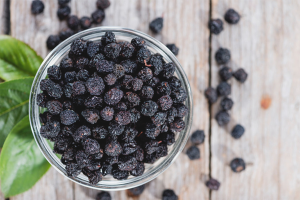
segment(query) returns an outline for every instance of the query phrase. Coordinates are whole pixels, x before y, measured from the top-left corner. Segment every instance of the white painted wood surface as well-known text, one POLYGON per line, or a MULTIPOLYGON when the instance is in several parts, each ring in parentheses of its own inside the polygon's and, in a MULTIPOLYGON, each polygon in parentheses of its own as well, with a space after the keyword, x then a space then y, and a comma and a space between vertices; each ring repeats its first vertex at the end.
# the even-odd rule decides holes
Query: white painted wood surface
MULTIPOLYGON (((163 189, 168 188, 174 189, 181 199, 209 199, 209 191, 203 183, 208 178, 209 170, 209 145, 208 141, 209 115, 207 107, 207 103, 202 93, 208 85, 209 59, 209 32, 206 26, 209 18, 209 0, 190 0, 188 4, 183 0, 173 0, 175 1, 159 0, 131 0, 127 1, 119 0, 112 0, 111 5, 106 11, 106 18, 101 25, 110 26, 121 26, 139 30, 149 34, 153 36, 164 43, 175 43, 180 47, 180 52, 178 58, 184 68, 192 86, 194 102, 194 120, 192 130, 200 129, 204 129, 206 133, 206 137, 205 144, 200 145, 201 153, 201 159, 196 161, 190 161, 183 152, 172 166, 155 180, 148 184, 144 193, 138 198, 127 197, 126 191, 114 192, 110 192, 113 198, 119 200, 132 199, 155 200, 161 199, 163 189), (161 34, 155 36, 150 32, 148 27, 151 20, 162 15, 164 16, 164 28, 161 34)), ((35 16, 30 14, 30 8, 31 0, 11 0, 11 35, 26 42, 34 48, 42 57, 46 56, 48 52, 46 48, 45 42, 49 34, 57 34, 59 30, 66 26, 65 21, 60 23, 56 16, 57 2, 53 0, 42 0, 45 4, 45 9, 43 14, 35 16)), ((13 200, 42 199, 48 200, 59 199, 74 199, 78 200, 85 199, 94 199, 98 191, 85 188, 69 181, 52 168, 32 189, 22 194, 9 198, 13 200)), ((76 14, 80 17, 91 13, 96 9, 95 0, 76 1, 74 0, 71 3, 72 14, 76 14)))
MULTIPOLYGON (((232 91, 232 98, 235 104, 231 112, 232 119, 229 125, 221 129, 212 118, 212 163, 212 176, 222 182, 219 191, 212 191, 212 200, 226 199, 235 200, 278 199, 283 200, 300 199, 300 157, 299 153, 300 149, 299 104, 300 106, 299 69, 298 64, 300 60, 300 38, 298 33, 300 29, 300 23, 296 16, 300 8, 299 1, 294 0, 288 1, 281 0, 267 1, 253 0, 249 1, 229 0, 212 0, 212 18, 222 18, 228 8, 234 8, 243 16, 238 25, 224 24, 224 31, 218 36, 212 36, 212 51, 213 55, 220 46, 231 50, 232 59, 229 65, 235 70, 239 67, 243 67, 249 74, 248 80, 243 84, 231 79, 232 91), (242 157, 247 163, 246 170, 238 174, 231 171, 229 165, 230 161, 236 157, 242 157), (246 129, 245 135, 236 141, 230 136, 230 132, 235 123, 241 123, 246 129), (266 110, 261 108, 260 104, 261 100, 267 94, 272 100, 270 107, 266 110)), ((212 85, 216 87, 219 82, 217 72, 219 68, 212 58, 212 85)), ((213 108, 213 114, 217 112, 218 108, 217 103, 213 108)))

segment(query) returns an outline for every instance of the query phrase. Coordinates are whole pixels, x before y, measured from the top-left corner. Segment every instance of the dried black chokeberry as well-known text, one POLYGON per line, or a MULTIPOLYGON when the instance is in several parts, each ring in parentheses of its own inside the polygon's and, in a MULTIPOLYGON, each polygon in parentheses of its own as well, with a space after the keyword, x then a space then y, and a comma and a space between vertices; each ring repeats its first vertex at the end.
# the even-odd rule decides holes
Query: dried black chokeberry
POLYGON ((103 98, 96 96, 91 96, 87 98, 84 101, 84 105, 88 108, 95 108, 102 107, 103 103, 103 98))
POLYGON ((113 59, 117 58, 119 56, 122 49, 120 44, 114 43, 110 43, 106 45, 104 49, 104 52, 107 57, 113 59))
POLYGON ((226 64, 230 61, 231 57, 230 51, 228 49, 224 48, 219 48, 215 54, 215 59, 216 61, 219 65, 226 64))
POLYGON ((175 90, 181 87, 181 82, 177 77, 173 76, 168 80, 169 87, 170 85, 171 90, 175 90))
POLYGON ((165 111, 171 108, 173 104, 173 102, 172 98, 168 95, 163 95, 165 96, 160 97, 157 102, 158 105, 161 110, 165 111))
POLYGON ((133 38, 131 41, 131 43, 134 47, 138 49, 142 47, 146 44, 146 41, 140 37, 135 37, 137 38, 133 38))
POLYGON ((81 126, 75 131, 73 135, 72 135, 75 142, 80 142, 82 139, 82 141, 88 137, 91 136, 91 132, 90 128, 87 128, 89 127, 82 125, 84 126, 81 126))
POLYGON ((196 130, 191 136, 191 142, 196 145, 202 144, 204 142, 205 136, 204 131, 202 130, 196 130))
POLYGON ((220 186, 220 182, 215 179, 211 178, 205 183, 208 188, 212 190, 218 190, 220 186))
POLYGON ((58 0, 58 4, 62 6, 70 2, 72 0, 58 0))
POLYGON ((105 146, 105 153, 109 156, 119 156, 122 152, 123 151, 122 147, 118 141, 111 139, 113 140, 109 140, 107 144, 105 146))
POLYGON ((148 86, 143 86, 141 90, 140 95, 143 99, 148 100, 152 99, 154 95, 154 91, 152 87, 148 86))
POLYGON ((91 16, 91 17, 93 21, 93 23, 98 24, 99 24, 103 21, 105 17, 105 13, 104 10, 100 9, 99 9, 95 11, 94 11, 91 16))
POLYGON ((108 0, 97 0, 96 4, 99 10, 100 9, 105 9, 109 7, 110 5, 110 1, 108 0))
POLYGON ((232 74, 232 69, 226 66, 225 66, 220 70, 219 71, 219 75, 222 81, 226 81, 230 79, 232 77, 233 73, 232 74))
POLYGON ((59 7, 57 11, 57 15, 60 20, 66 19, 69 15, 71 12, 71 10, 69 6, 68 5, 64 5, 64 6, 59 7))
POLYGON ((135 49, 132 44, 128 42, 124 42, 121 46, 122 50, 121 51, 120 56, 124 58, 131 58, 135 50, 135 49))
POLYGON ((151 141, 145 142, 145 144, 144 148, 146 153, 148 154, 152 154, 158 150, 159 150, 159 142, 155 140, 149 140, 151 141))
POLYGON ((87 41, 86 41, 82 39, 77 39, 72 42, 70 52, 71 52, 75 55, 79 56, 84 54, 86 52, 87 48, 87 41))
POLYGON ((44 8, 44 3, 42 1, 38 0, 34 0, 33 2, 32 0, 31 7, 31 13, 37 15, 35 14, 39 14, 43 12, 44 8))
POLYGON ((123 171, 131 171, 136 168, 138 162, 137 161, 135 157, 131 156, 122 156, 122 157, 120 156, 118 164, 118 168, 123 171))
POLYGON ((72 59, 68 58, 65 58, 61 61, 60 66, 61 70, 64 71, 69 71, 73 70, 73 63, 72 59))
POLYGON ((222 126, 228 124, 230 120, 230 115, 225 111, 221 111, 217 113, 215 117, 215 119, 216 119, 219 126, 222 126))
POLYGON ((243 68, 238 69, 237 71, 235 71, 233 75, 236 79, 238 81, 242 83, 244 83, 246 80, 248 75, 243 68))
POLYGON ((113 167, 112 172, 113 177, 118 180, 126 180, 128 178, 129 174, 129 172, 127 171, 122 171, 116 167, 113 167))
POLYGON ((104 36, 102 36, 101 41, 103 45, 106 45, 110 43, 115 43, 116 41, 115 34, 112 32, 105 32, 104 36))
POLYGON ((95 154, 100 152, 100 146, 98 142, 96 140, 88 138, 88 139, 85 140, 82 144, 83 144, 83 148, 86 154, 88 155, 95 154))
POLYGON ((231 85, 226 82, 221 82, 217 87, 217 91, 220 96, 226 96, 231 94, 231 85))
POLYGON ((74 31, 70 29, 65 29, 60 32, 59 33, 59 37, 61 41, 63 41, 73 35, 74 35, 74 31))
POLYGON ((147 123, 145 129, 145 135, 149 138, 154 139, 159 135, 161 131, 161 127, 159 126, 154 125, 156 124, 151 123, 147 123))
POLYGON ((158 112, 153 116, 152 115, 151 119, 154 125, 159 127, 160 126, 164 124, 166 120, 167 116, 167 113, 165 112, 158 112))
POLYGON ((227 97, 226 97, 221 101, 220 105, 222 109, 222 110, 227 111, 231 109, 234 103, 235 102, 231 101, 233 100, 227 97))
POLYGON ((159 83, 157 87, 156 93, 161 96, 164 95, 170 95, 171 93, 171 89, 168 83, 169 82, 164 81, 160 83, 159 83))
POLYGON ((59 113, 63 111, 63 107, 61 103, 57 100, 51 100, 53 101, 48 101, 46 105, 47 108, 50 114, 55 115, 61 114, 59 113))
POLYGON ((49 78, 49 79, 54 80, 60 80, 61 78, 61 71, 59 67, 55 65, 51 66, 47 69, 47 74, 49 78))
POLYGON ((122 61, 120 64, 124 67, 126 75, 127 74, 131 74, 135 73, 137 69, 137 65, 136 62, 133 61, 129 59, 122 61))
POLYGON ((162 200, 178 200, 178 197, 173 190, 169 189, 165 189, 163 192, 162 196, 162 200))
POLYGON ((223 29, 223 23, 221 19, 211 19, 209 22, 208 26, 211 32, 212 33, 218 35, 223 29))
POLYGON ((118 79, 124 76, 125 74, 125 70, 123 66, 119 64, 115 64, 114 66, 113 73, 116 77, 118 79))
POLYGON ((125 128, 123 125, 121 125, 115 121, 112 121, 108 126, 108 128, 109 134, 117 136, 117 135, 121 135, 123 132, 125 128))
POLYGON ((146 101, 141 105, 141 114, 143 114, 145 116, 153 116, 156 112, 158 110, 158 106, 154 101, 150 100, 146 101))
POLYGON ((47 43, 47 48, 51 50, 55 48, 61 41, 59 36, 57 35, 51 35, 47 38, 46 45, 47 43))
POLYGON ((115 116, 115 121, 119 123, 121 125, 126 125, 130 123, 131 121, 131 113, 128 111, 122 111, 118 112, 115 116))
POLYGON ((103 126, 97 126, 92 129, 92 134, 95 139, 100 139, 98 140, 102 139, 105 139, 108 134, 108 130, 103 126))
POLYGON ((244 134, 245 130, 243 126, 239 124, 237 124, 233 129, 231 132, 232 137, 236 139, 238 139, 244 134))
POLYGON ((166 63, 165 65, 164 63, 162 74, 163 77, 168 79, 172 77, 175 71, 175 67, 173 63, 166 63))
POLYGON ((134 80, 133 78, 131 82, 132 88, 132 90, 135 91, 141 90, 143 85, 143 81, 142 80, 138 78, 134 78, 134 80))
POLYGON ((71 177, 77 177, 81 172, 81 168, 77 165, 79 164, 73 163, 67 163, 66 166, 66 171, 68 176, 71 177))
POLYGON ((115 105, 122 99, 124 94, 122 90, 115 88, 113 88, 110 90, 106 93, 105 92, 104 99, 105 103, 109 105, 115 105))
POLYGON ((64 77, 64 81, 67 83, 73 83, 75 81, 76 77, 76 72, 74 71, 70 71, 72 72, 65 72, 64 77))
POLYGON ((93 124, 97 123, 97 122, 100 118, 100 114, 98 110, 94 109, 86 109, 82 111, 81 114, 84 118, 85 120, 91 124, 93 124))
POLYGON ((111 107, 107 106, 101 110, 100 114, 103 120, 106 121, 111 121, 113 119, 114 115, 114 109, 111 107))
POLYGON ((149 28, 155 33, 157 33, 161 32, 161 31, 163 27, 163 18, 159 17, 157 18, 150 22, 152 23, 149 24, 149 28))
POLYGON ((146 81, 151 79, 153 76, 152 70, 150 68, 146 67, 144 68, 140 71, 138 73, 138 78, 140 78, 143 82, 147 82, 146 81))
POLYGON ((173 106, 177 109, 177 117, 181 117, 181 118, 185 117, 188 113, 188 109, 184 104, 180 103, 181 104, 177 104, 173 106))
POLYGON ((171 123, 170 124, 170 131, 172 131, 174 133, 178 133, 182 131, 185 127, 185 122, 180 118, 175 118, 175 120, 171 123))
POLYGON ((100 77, 96 77, 94 78, 89 78, 86 82, 86 87, 88 92, 92 95, 101 95, 105 88, 105 86, 102 78, 100 77))
POLYGON ((178 55, 179 49, 175 44, 167 44, 166 46, 176 57, 178 55))
POLYGON ((141 47, 137 52, 136 58, 137 56, 137 62, 141 63, 145 63, 146 61, 146 63, 150 60, 151 54, 150 50, 149 50, 145 47, 141 47))
POLYGON ((73 83, 72 87, 73 91, 72 90, 73 94, 74 95, 84 95, 86 91, 85 84, 83 81, 77 81, 73 83))
POLYGON ((230 163, 230 166, 233 172, 240 172, 244 170, 245 170, 246 166, 246 165, 243 159, 241 158, 237 158, 233 159, 230 163))
POLYGON ((137 123, 139 120, 141 116, 140 112, 135 108, 133 108, 130 110, 131 114, 131 123, 137 123))
POLYGON ((138 196, 142 194, 145 188, 145 185, 141 185, 141 186, 136 187, 128 190, 129 195, 132 196, 138 196))
POLYGON ((81 18, 80 21, 80 25, 81 29, 85 30, 86 29, 90 28, 92 24, 92 22, 91 18, 90 18, 86 16, 85 16, 81 18))
POLYGON ((186 100, 187 96, 187 94, 185 90, 181 87, 177 89, 172 91, 170 96, 171 96, 173 103, 182 103, 186 100))
POLYGON ((41 93, 39 94, 38 94, 36 99, 37 103, 38 106, 42 107, 46 107, 46 104, 49 99, 47 95, 45 93, 41 93))
POLYGON ((217 92, 214 88, 210 87, 206 89, 205 92, 205 96, 211 104, 216 102, 218 98, 218 96, 217 92))
POLYGON ((40 132, 41 136, 43 136, 45 138, 53 138, 57 136, 59 134, 60 130, 60 123, 57 121, 49 121, 51 122, 46 122, 46 124, 41 126, 40 132))
POLYGON ((163 68, 164 62, 162 55, 161 55, 157 53, 158 54, 155 54, 150 57, 149 63, 151 66, 152 71, 153 69, 153 74, 157 76, 158 75, 162 72, 163 68))
MULTIPOLYGON (((114 67, 113 63, 110 62, 106 60, 100 60, 96 59, 98 60, 92 65, 96 66, 97 72, 101 73, 106 74, 112 73, 114 69, 114 67)), ((100 54, 98 54, 94 57, 98 57, 96 56, 100 54)), ((91 63, 93 60, 92 58, 91 63)))
POLYGON ((240 18, 239 12, 238 14, 234 9, 228 9, 224 16, 225 21, 226 21, 230 24, 237 24, 239 22, 240 18))
POLYGON ((107 75, 104 77, 105 84, 106 83, 108 85, 114 85, 117 79, 117 77, 112 73, 107 75))
POLYGON ((190 160, 195 160, 200 158, 200 151, 198 147, 196 146, 190 146, 192 147, 188 148, 186 153, 188 156, 190 160))
POLYGON ((99 193, 98 193, 96 197, 96 200, 111 200, 111 195, 107 192, 103 191, 99 193))
POLYGON ((89 72, 85 69, 81 69, 81 70, 77 72, 76 77, 77 80, 86 81, 88 80, 90 75, 89 76, 89 72))
POLYGON ((79 120, 79 116, 75 111, 71 110, 65 110, 61 112, 60 115, 60 119, 62 124, 67 125, 71 125, 75 123, 75 122, 79 120))
POLYGON ((67 24, 69 28, 73 30, 77 30, 80 22, 79 21, 78 17, 74 15, 73 15, 69 16, 69 17, 67 21, 67 24))

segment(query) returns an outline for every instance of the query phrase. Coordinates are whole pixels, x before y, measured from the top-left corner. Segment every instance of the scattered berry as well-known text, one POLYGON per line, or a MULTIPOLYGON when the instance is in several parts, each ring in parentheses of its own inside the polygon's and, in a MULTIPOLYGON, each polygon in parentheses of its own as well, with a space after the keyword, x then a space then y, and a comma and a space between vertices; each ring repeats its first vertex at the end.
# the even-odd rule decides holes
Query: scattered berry
POLYGON ((176 57, 178 55, 179 49, 175 44, 167 44, 166 46, 176 57))
POLYGON ((90 18, 86 16, 85 16, 81 18, 80 21, 80 25, 81 29, 85 30, 86 29, 90 28, 92 23, 92 22, 91 18, 90 18))
POLYGON ((44 8, 44 3, 42 1, 38 0, 34 0, 33 2, 32 0, 31 7, 31 13, 37 15, 35 14, 39 14, 43 12, 44 8))
POLYGON ((223 23, 221 19, 213 19, 209 21, 209 28, 211 32, 212 33, 218 35, 223 29, 223 23))
POLYGON ((178 200, 178 197, 173 190, 169 189, 165 189, 163 192, 162 196, 162 200, 178 200))
POLYGON ((246 166, 246 165, 243 159, 241 158, 237 158, 233 159, 230 163, 230 166, 233 172, 240 172, 244 170, 245 170, 246 166))
POLYGON ((67 24, 69 28, 73 30, 77 30, 80 22, 79 21, 78 17, 74 15, 71 16, 70 15, 67 21, 67 24))
POLYGON ((217 92, 214 88, 210 87, 206 89, 205 92, 205 96, 208 100, 210 104, 212 104, 216 102, 218 98, 218 96, 217 92))
POLYGON ((105 17, 105 12, 101 9, 100 9, 96 10, 96 11, 92 13, 91 17, 93 21, 95 24, 99 24, 103 21, 105 17))
POLYGON ((149 24, 149 28, 155 33, 157 33, 161 32, 161 31, 163 27, 163 18, 159 17, 155 19, 149 24))
POLYGON ((98 193, 96 197, 96 200, 111 200, 111 195, 107 192, 103 191, 99 193, 98 193))
POLYGON ((190 160, 195 160, 200 158, 200 151, 198 147, 196 146, 192 146, 189 148, 188 149, 186 153, 188 156, 190 160))
POLYGON ((96 4, 99 10, 100 9, 105 9, 109 7, 110 5, 110 1, 108 0, 97 0, 96 4))
POLYGON ((233 129, 231 133, 231 134, 233 138, 238 139, 243 135, 245 131, 244 127, 239 124, 237 124, 233 129))
POLYGON ((228 124, 230 120, 230 115, 225 111, 221 111, 217 113, 215 119, 216 117, 217 123, 220 125, 218 126, 222 126, 228 124))
POLYGON ((47 48, 51 50, 55 48, 61 41, 59 36, 55 35, 50 35, 47 40, 47 42, 46 40, 47 48))
POLYGON ((226 82, 221 82, 217 87, 217 91, 220 96, 226 96, 231 94, 231 85, 226 82))
POLYGON ((230 24, 237 24, 239 22, 240 18, 239 12, 238 14, 235 10, 231 9, 230 9, 228 10, 227 11, 224 16, 225 21, 226 21, 230 24))
POLYGON ((219 48, 215 54, 215 57, 216 61, 219 65, 226 64, 230 61, 231 57, 230 51, 228 49, 224 48, 219 48))
POLYGON ((218 190, 220 186, 220 182, 215 179, 212 178, 210 179, 206 182, 206 185, 209 189, 214 190, 218 190))
POLYGON ((202 130, 196 130, 191 136, 191 142, 196 145, 202 144, 204 142, 205 136, 204 131, 202 130))
POLYGON ((248 75, 245 71, 245 70, 241 68, 239 69, 236 71, 235 71, 233 75, 236 79, 238 81, 242 83, 244 83, 246 80, 248 75))
POLYGON ((226 66, 224 67, 220 70, 219 71, 219 75, 222 81, 226 81, 230 79, 232 77, 233 73, 232 74, 232 69, 226 66))
POLYGON ((145 185, 141 185, 141 186, 136 187, 128 190, 129 195, 132 196, 138 196, 142 194, 145 188, 145 185))
POLYGON ((69 6, 65 5, 60 7, 59 8, 57 11, 57 15, 60 20, 66 19, 69 15, 71 12, 71 10, 69 6))

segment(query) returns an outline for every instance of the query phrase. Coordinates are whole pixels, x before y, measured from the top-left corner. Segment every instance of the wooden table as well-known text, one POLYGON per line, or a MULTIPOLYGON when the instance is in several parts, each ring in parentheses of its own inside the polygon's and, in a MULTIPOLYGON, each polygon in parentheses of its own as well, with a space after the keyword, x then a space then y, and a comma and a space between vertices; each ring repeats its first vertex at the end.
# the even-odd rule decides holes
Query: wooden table
MULTIPOLYGON (((297 0, 274 0, 270 1, 252 0, 150 0, 111 0, 111 5, 106 11, 106 18, 102 25, 109 26, 121 26, 139 30, 151 35, 164 43, 175 43, 180 49, 178 57, 189 79, 193 91, 194 109, 194 118, 192 130, 203 129, 206 134, 205 144, 200 145, 202 159, 191 162, 183 152, 173 165, 155 180, 147 184, 145 192, 138 198, 128 198, 126 191, 110 192, 114 199, 122 200, 129 199, 155 200, 161 199, 162 190, 172 187, 179 196, 180 200, 217 199, 239 200, 244 199, 258 200, 263 199, 300 199, 300 127, 299 123, 300 109, 300 37, 300 22, 297 18, 299 15, 300 5, 297 0), (245 84, 240 84, 233 80, 229 80, 233 87, 231 96, 235 103, 234 108, 230 113, 232 117, 230 124, 223 128, 219 127, 213 117, 219 108, 217 103, 209 110, 207 102, 203 94, 208 85, 217 86, 219 79, 217 73, 219 69, 214 59, 214 54, 219 47, 225 47, 230 49, 232 54, 232 60, 229 64, 234 70, 242 66, 249 73, 249 77, 245 84), (240 12, 242 16, 240 23, 236 25, 224 24, 224 31, 218 36, 214 35, 210 36, 207 24, 210 18, 222 18, 228 8, 233 8, 240 12), (151 19, 164 15, 164 27, 162 33, 154 36, 149 30, 148 25, 151 19), (241 173, 234 173, 230 170, 229 163, 234 157, 242 157, 247 163, 247 169, 241 173), (229 134, 233 126, 238 123, 242 124, 246 129, 245 135, 239 140, 233 139, 229 134), (222 182, 219 191, 209 191, 204 184, 210 175, 222 182), (267 97, 271 99, 271 106, 267 109, 262 109, 261 100, 267 97)), ((48 52, 45 44, 46 38, 51 34, 57 34, 59 30, 66 26, 65 22, 59 22, 56 12, 58 6, 56 0, 43 0, 45 7, 44 13, 36 16, 30 14, 31 0, 10 0, 9 13, 4 11, 8 4, 8 0, 1 0, 0 9, 2 13, 0 31, 11 35, 29 44, 44 58, 48 52), (11 17, 7 24, 7 16, 11 17)), ((31 190, 9 199, 12 200, 50 200, 57 199, 70 200, 94 199, 98 191, 93 190, 82 187, 68 180, 52 168, 31 190)), ((95 11, 95 0, 72 0, 71 5, 72 13, 81 17, 95 11)))

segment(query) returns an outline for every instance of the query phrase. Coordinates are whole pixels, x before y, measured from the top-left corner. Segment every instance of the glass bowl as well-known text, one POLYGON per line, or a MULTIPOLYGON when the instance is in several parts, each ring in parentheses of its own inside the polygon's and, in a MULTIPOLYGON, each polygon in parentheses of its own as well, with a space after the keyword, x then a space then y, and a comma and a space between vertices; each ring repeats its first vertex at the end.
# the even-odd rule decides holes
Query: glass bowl
POLYGON ((136 187, 144 184, 154 179, 168 168, 180 153, 183 149, 189 137, 190 128, 192 123, 193 109, 191 88, 185 73, 181 65, 171 51, 162 43, 142 32, 126 28, 116 27, 97 27, 80 32, 67 39, 60 44, 53 50, 49 54, 44 60, 39 69, 36 75, 31 89, 29 107, 30 124, 35 140, 44 156, 53 167, 67 178, 83 186, 100 190, 121 190, 136 187), (86 40, 99 41, 106 31, 112 31, 115 35, 118 41, 122 40, 130 42, 132 38, 139 36, 146 40, 149 50, 153 53, 160 53, 164 58, 166 62, 173 62, 176 67, 175 75, 181 80, 182 86, 186 91, 188 95, 187 99, 185 103, 189 110, 188 114, 184 119, 186 126, 184 130, 175 136, 176 141, 173 145, 168 147, 168 155, 159 159, 153 164, 145 164, 145 171, 143 175, 137 177, 129 176, 127 180, 116 180, 110 175, 104 176, 102 181, 95 185, 90 184, 87 177, 82 174, 75 178, 68 177, 66 173, 65 166, 53 151, 48 141, 40 135, 40 129, 41 125, 39 115, 45 110, 36 105, 36 100, 37 94, 40 93, 40 81, 46 78, 48 66, 58 65, 63 58, 67 56, 72 42, 73 41, 78 38, 82 38, 86 40))

